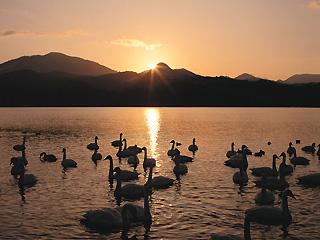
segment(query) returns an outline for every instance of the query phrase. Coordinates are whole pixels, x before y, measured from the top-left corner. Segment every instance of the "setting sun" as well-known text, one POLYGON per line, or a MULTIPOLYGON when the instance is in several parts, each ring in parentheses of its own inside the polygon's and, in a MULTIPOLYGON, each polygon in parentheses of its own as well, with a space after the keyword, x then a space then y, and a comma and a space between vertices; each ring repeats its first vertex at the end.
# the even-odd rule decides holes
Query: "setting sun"
POLYGON ((149 69, 152 70, 156 68, 157 64, 155 63, 149 63, 148 66, 149 69))

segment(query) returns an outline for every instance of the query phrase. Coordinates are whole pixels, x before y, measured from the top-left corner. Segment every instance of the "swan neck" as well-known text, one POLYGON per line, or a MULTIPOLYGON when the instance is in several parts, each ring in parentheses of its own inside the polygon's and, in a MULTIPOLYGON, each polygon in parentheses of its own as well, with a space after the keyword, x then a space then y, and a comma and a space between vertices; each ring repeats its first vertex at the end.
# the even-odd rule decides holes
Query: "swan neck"
POLYGON ((231 144, 231 151, 234 152, 234 144, 231 144))
POLYGON ((110 161, 109 166, 109 179, 112 179, 113 177, 113 159, 112 158, 108 161, 110 161))
POLYGON ((150 211, 149 200, 149 196, 146 192, 144 198, 144 216, 145 226, 150 226, 152 221, 152 216, 150 211))
POLYGON ((66 160, 66 151, 64 151, 63 154, 63 160, 66 160))
POLYGON ((26 157, 25 150, 23 150, 22 153, 22 158, 25 159, 26 157))
POLYGON ((26 138, 24 136, 22 145, 25 146, 26 138))
POLYGON ((276 163, 276 159, 273 159, 272 164, 272 169, 276 171, 277 171, 276 163))
POLYGON ((125 142, 124 146, 124 150, 128 149, 127 148, 127 141, 125 139, 124 143, 125 142))
POLYGON ((195 145, 196 140, 194 138, 193 141, 193 145, 195 145))
POLYGON ((172 145, 171 150, 174 150, 175 142, 173 142, 172 145))
POLYGON ((120 178, 117 178, 117 182, 115 190, 114 194, 115 192, 115 195, 119 195, 118 194, 121 189, 121 187, 122 183, 120 178))
POLYGON ((288 204, 288 199, 285 195, 282 199, 282 204, 281 202, 283 212, 286 213, 290 212, 289 211, 288 204))
POLYGON ((247 240, 251 240, 250 224, 250 222, 247 218, 246 216, 244 224, 244 239, 247 240))
POLYGON ((144 154, 144 162, 147 158, 147 149, 143 150, 145 151, 144 154))
POLYGON ((149 174, 147 182, 150 183, 152 182, 153 169, 154 168, 150 167, 149 174))

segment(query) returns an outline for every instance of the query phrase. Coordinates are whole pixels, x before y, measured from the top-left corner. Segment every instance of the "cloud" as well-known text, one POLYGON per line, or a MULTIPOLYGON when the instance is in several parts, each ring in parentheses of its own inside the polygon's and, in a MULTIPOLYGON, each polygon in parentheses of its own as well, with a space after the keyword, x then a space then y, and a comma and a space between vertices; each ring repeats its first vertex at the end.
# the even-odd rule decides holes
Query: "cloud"
POLYGON ((88 34, 82 31, 82 30, 78 28, 73 28, 75 29, 71 29, 59 32, 44 32, 28 31, 9 30, 1 32, 0 33, 0 37, 6 37, 23 36, 27 36, 46 37, 55 37, 62 38, 66 37, 83 35, 87 35, 88 34))
POLYGON ((308 6, 311 8, 316 9, 320 9, 320 0, 310 0, 308 6))
POLYGON ((156 49, 161 47, 163 45, 159 43, 153 43, 149 44, 137 39, 119 39, 111 42, 112 44, 127 47, 138 48, 142 48, 146 50, 156 50, 156 49))

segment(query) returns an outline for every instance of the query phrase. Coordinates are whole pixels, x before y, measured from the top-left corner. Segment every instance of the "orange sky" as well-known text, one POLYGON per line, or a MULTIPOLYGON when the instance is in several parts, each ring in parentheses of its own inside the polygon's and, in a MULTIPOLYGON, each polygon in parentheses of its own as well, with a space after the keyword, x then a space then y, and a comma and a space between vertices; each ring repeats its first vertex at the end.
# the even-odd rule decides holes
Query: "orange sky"
POLYGON ((43 54, 56 51, 96 61, 113 69, 121 71, 125 70, 144 71, 151 63, 164 62, 174 68, 183 67, 200 74, 213 76, 220 75, 236 76, 244 72, 271 79, 285 79, 289 76, 298 73, 320 73, 320 0, 270 0, 266 1, 250 0, 115 0, 70 0, 66 1, 58 0, 2 0, 0 8, 0 62, 24 55, 43 54))

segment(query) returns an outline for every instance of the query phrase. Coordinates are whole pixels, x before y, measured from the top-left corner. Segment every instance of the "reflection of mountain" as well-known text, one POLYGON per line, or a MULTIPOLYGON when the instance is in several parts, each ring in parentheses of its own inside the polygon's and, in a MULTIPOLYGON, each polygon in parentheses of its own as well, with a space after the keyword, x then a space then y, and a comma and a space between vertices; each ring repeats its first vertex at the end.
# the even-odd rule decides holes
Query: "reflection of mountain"
POLYGON ((226 77, 206 77, 198 75, 184 69, 172 69, 164 63, 160 63, 155 70, 149 70, 141 73, 129 72, 118 72, 97 76, 86 76, 58 71, 52 72, 40 72, 29 70, 19 70, 0 74, 0 106, 278 106, 320 106, 320 84, 291 85, 264 80, 254 81, 239 81, 226 77))

